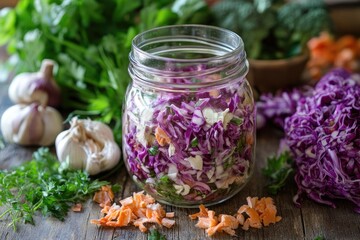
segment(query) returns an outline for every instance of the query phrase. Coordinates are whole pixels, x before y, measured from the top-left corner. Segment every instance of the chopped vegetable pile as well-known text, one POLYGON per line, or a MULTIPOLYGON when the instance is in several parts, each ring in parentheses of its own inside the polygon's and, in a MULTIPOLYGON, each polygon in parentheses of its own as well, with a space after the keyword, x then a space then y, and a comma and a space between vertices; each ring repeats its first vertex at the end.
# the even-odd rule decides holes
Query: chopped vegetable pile
MULTIPOLYGON (((295 162, 295 180, 298 186, 298 192, 294 199, 298 205, 301 196, 305 195, 317 202, 326 204, 335 207, 333 199, 346 199, 355 203, 357 212, 360 212, 360 126, 360 75, 350 73, 343 69, 336 69, 331 71, 320 80, 314 88, 309 88, 304 92, 297 89, 287 93, 281 93, 275 96, 271 95, 264 96, 258 104, 258 112, 261 118, 275 121, 285 128, 286 143, 290 149, 295 162)), ((287 162, 282 162, 285 169, 287 162)), ((281 163, 280 159, 272 159, 277 161, 281 163)))
POLYGON ((351 72, 360 72, 360 38, 356 39, 354 36, 348 35, 343 36, 338 39, 336 39, 327 32, 323 32, 320 36, 312 38, 308 43, 308 47, 310 51, 310 60, 307 66, 311 77, 318 80, 332 67, 342 67, 351 72))
MULTIPOLYGON (((145 188, 148 193, 158 196, 160 200, 177 205, 192 205, 207 202, 216 202, 231 196, 237 192, 247 181, 252 169, 253 163, 255 116, 254 104, 250 92, 246 90, 245 82, 240 79, 223 88, 199 90, 195 93, 145 92, 135 86, 130 90, 124 115, 124 134, 123 138, 125 162, 130 173, 138 184, 145 188)), ((194 79, 177 79, 186 82, 190 82, 194 79)), ((197 71, 201 71, 201 66, 199 66, 197 71)))
POLYGON ((199 228, 206 229, 208 236, 213 236, 217 232, 225 232, 233 236, 235 235, 235 230, 241 225, 243 230, 247 230, 251 227, 256 228, 260 228, 263 226, 269 226, 271 223, 274 224, 282 219, 280 216, 276 216, 277 212, 276 207, 273 202, 273 199, 269 197, 259 199, 256 197, 247 197, 247 205, 242 205, 239 209, 235 217, 230 215, 222 214, 216 216, 214 211, 206 209, 204 205, 199 205, 200 212, 188 216, 193 220, 198 219, 198 222, 195 226, 199 228))
POLYGON ((174 212, 170 212, 166 213, 162 206, 158 203, 155 203, 155 199, 148 195, 141 192, 133 193, 133 196, 120 200, 121 207, 115 203, 111 206, 105 205, 101 211, 105 216, 97 220, 91 220, 91 223, 107 227, 121 227, 128 226, 131 224, 139 228, 141 232, 145 232, 148 230, 144 224, 147 223, 156 223, 160 225, 165 227, 170 228, 175 224, 175 220, 171 219, 175 216, 174 212))
POLYGON ((29 223, 34 224, 33 216, 39 211, 45 216, 51 216, 63 220, 67 213, 73 205, 85 200, 102 186, 108 184, 108 182, 96 180, 92 181, 86 172, 80 171, 63 171, 59 170, 59 162, 54 155, 51 154, 47 148, 41 148, 36 152, 34 152, 32 160, 22 165, 11 170, 0 170, 0 206, 6 206, 7 210, 0 214, 0 218, 10 215, 11 219, 9 226, 13 226, 15 231, 17 223, 29 223))
POLYGON ((360 213, 360 96, 360 75, 351 75, 344 70, 339 69, 330 72, 319 81, 314 90, 312 96, 306 97, 302 103, 298 105, 296 112, 285 120, 285 131, 287 143, 292 151, 297 169, 295 179, 298 186, 298 192, 294 199, 298 203, 300 196, 305 195, 317 202, 329 205, 335 207, 334 199, 346 199, 353 202, 356 206, 356 211, 360 213))

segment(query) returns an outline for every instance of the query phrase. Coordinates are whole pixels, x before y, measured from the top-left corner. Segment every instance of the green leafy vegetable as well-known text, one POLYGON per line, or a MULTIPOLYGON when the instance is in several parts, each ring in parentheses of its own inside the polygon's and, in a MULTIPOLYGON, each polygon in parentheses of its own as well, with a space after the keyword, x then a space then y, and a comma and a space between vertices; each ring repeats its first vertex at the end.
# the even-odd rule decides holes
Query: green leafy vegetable
POLYGON ((323 31, 331 31, 331 19, 327 11, 323 0, 307 0, 297 1, 275 0, 222 0, 213 6, 211 11, 214 17, 214 24, 235 31, 243 38, 247 55, 253 59, 274 59, 287 58, 298 55, 304 50, 305 45, 309 39, 319 34, 323 31))
POLYGON ((286 181, 290 175, 294 172, 294 170, 292 166, 293 164, 293 160, 290 155, 291 154, 287 151, 283 151, 278 157, 274 156, 268 158, 267 160, 267 164, 266 168, 263 169, 263 174, 269 179, 269 183, 267 187, 268 192, 272 194, 275 194, 285 185, 286 181))
POLYGON ((166 240, 166 237, 159 232, 156 228, 152 229, 151 229, 149 234, 148 236, 148 240, 166 240))
POLYGON ((34 152, 32 160, 22 165, 11 170, 0 170, 0 206, 5 206, 6 210, 0 215, 0 218, 8 215, 12 218, 8 226, 12 226, 16 230, 17 223, 27 223, 34 224, 33 216, 37 211, 41 212, 44 216, 52 216, 62 221, 72 205, 85 200, 102 186, 110 183, 109 182, 96 180, 92 181, 86 172, 80 171, 59 171, 59 162, 54 155, 50 153, 48 148, 40 148, 38 151, 34 152))
POLYGON ((325 240, 325 237, 321 236, 318 236, 313 239, 315 240, 325 240))
POLYGON ((127 1, 123 0, 73 0, 69 1, 47 0, 20 0, 15 9, 6 9, 0 10, 0 45, 7 44, 9 54, 13 56, 7 65, 12 62, 13 68, 8 70, 18 73, 35 71, 39 68, 42 59, 47 58, 55 60, 58 64, 55 78, 62 89, 62 107, 76 115, 85 116, 112 125, 116 141, 121 142, 121 127, 122 103, 130 78, 127 70, 129 61, 128 57, 133 37, 140 32, 155 27, 180 23, 206 23, 208 18, 197 17, 197 13, 205 14, 209 12, 203 0, 162 0, 158 1, 140 0, 127 1), (178 7, 172 10, 173 5, 178 7))

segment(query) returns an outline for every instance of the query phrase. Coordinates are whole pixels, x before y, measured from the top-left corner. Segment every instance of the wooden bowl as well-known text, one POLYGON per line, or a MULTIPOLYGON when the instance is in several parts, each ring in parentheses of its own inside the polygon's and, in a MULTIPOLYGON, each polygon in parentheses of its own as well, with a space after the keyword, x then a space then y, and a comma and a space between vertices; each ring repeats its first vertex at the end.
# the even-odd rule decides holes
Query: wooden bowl
POLYGON ((274 92, 277 90, 291 87, 302 84, 303 82, 302 76, 307 62, 309 58, 308 54, 304 54, 287 59, 273 60, 261 60, 249 59, 249 72, 247 78, 254 89, 260 92, 274 92))

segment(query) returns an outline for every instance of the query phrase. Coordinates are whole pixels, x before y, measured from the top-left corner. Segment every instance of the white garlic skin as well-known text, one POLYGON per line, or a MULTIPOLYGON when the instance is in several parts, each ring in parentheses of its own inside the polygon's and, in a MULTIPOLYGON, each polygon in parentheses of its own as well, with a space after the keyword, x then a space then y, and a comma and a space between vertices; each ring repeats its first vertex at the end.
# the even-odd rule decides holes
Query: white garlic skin
POLYGON ((68 167, 72 169, 79 169, 87 171, 91 175, 95 175, 112 168, 119 162, 121 154, 120 149, 114 139, 111 129, 105 124, 97 121, 87 120, 80 120, 74 117, 71 121, 71 128, 62 132, 57 137, 55 143, 57 156, 60 162, 67 161, 68 167))
POLYGON ((58 111, 51 107, 44 107, 38 104, 34 103, 29 105, 19 104, 12 106, 3 113, 1 120, 1 129, 4 140, 8 142, 26 146, 48 146, 53 144, 57 135, 63 130, 62 117, 58 111))
POLYGON ((31 73, 22 73, 14 77, 9 87, 8 92, 9 98, 15 103, 38 103, 44 106, 58 106, 60 102, 60 89, 56 83, 53 77, 53 68, 55 63, 51 60, 47 59, 43 60, 41 68, 39 72, 31 73))

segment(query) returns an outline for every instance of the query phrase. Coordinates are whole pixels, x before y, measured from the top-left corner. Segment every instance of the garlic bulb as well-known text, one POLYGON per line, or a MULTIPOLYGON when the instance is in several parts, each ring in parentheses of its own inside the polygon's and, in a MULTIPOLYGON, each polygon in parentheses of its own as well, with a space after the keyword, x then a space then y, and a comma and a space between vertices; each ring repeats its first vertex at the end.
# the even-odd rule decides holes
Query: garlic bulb
POLYGON ((53 71, 54 63, 52 60, 45 59, 42 63, 40 71, 35 73, 22 73, 16 76, 12 81, 9 87, 8 92, 10 99, 15 103, 32 103, 36 102, 44 106, 55 106, 59 105, 60 101, 60 89, 56 83, 53 77, 53 71))
POLYGON ((56 137, 62 130, 62 118, 59 112, 55 109, 51 107, 44 107, 36 103, 30 105, 18 104, 11 107, 4 112, 1 119, 1 129, 4 139, 8 142, 26 146, 33 145, 48 146, 54 143, 56 137))
POLYGON ((103 123, 97 121, 87 120, 81 120, 74 117, 71 121, 71 128, 62 132, 57 137, 55 142, 56 150, 59 161, 67 161, 67 163, 71 169, 79 169, 86 170, 90 175, 94 175, 106 170, 113 168, 120 160, 120 148, 114 140, 113 134, 110 128, 103 123))

